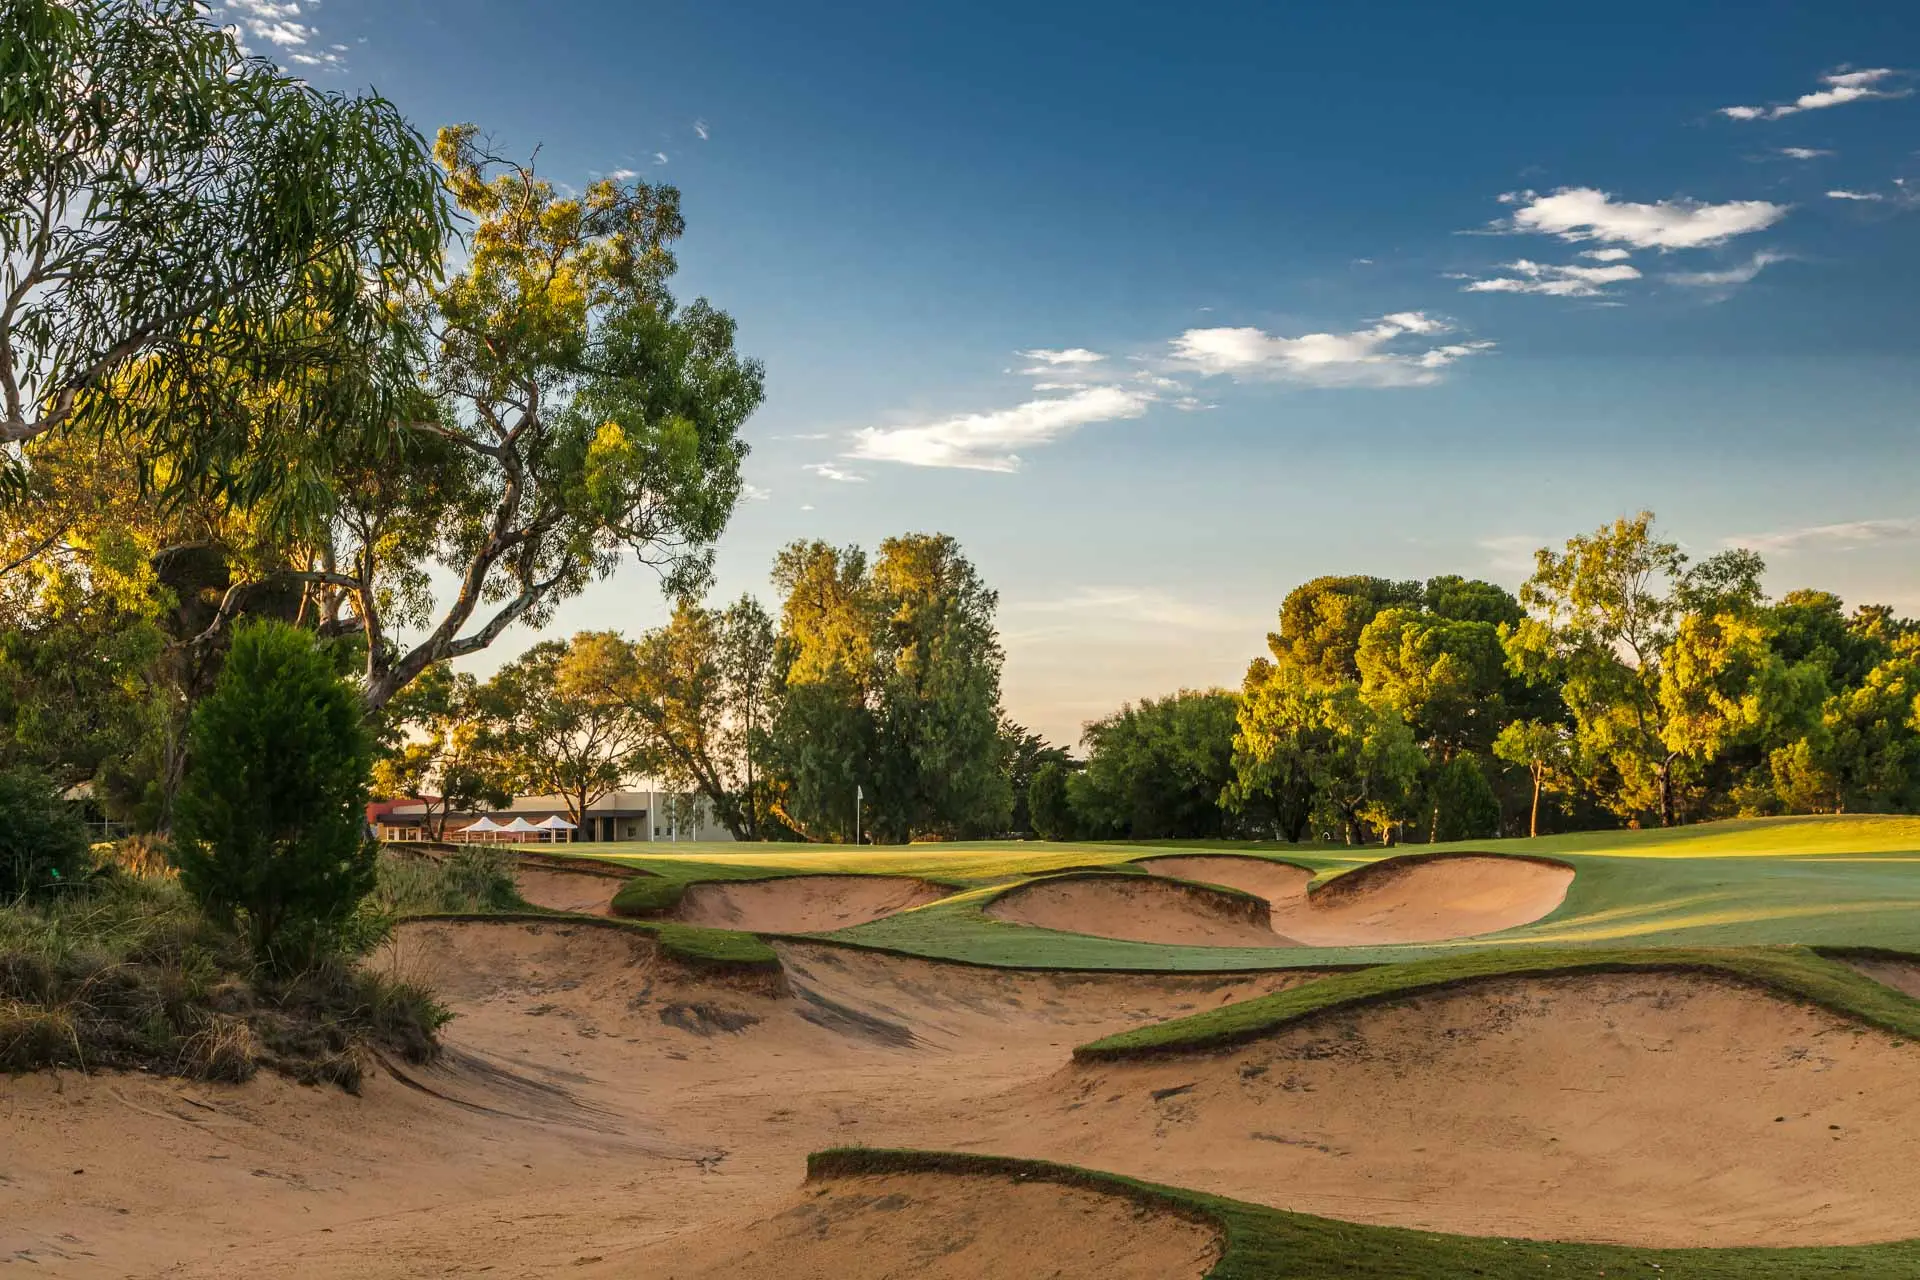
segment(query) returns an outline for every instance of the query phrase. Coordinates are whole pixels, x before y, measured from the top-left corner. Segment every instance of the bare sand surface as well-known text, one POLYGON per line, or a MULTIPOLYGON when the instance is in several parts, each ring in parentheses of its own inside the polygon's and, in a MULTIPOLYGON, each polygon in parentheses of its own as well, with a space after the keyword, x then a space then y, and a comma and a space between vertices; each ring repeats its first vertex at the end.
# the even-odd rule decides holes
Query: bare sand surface
POLYGON ((759 933, 793 933, 826 932, 847 928, 937 901, 951 891, 911 877, 847 875, 804 875, 756 881, 718 881, 690 884, 670 916, 685 923, 759 933))
POLYGON ((1214 1229, 1110 1195, 1051 1183, 920 1173, 845 1178, 809 1186, 771 1216, 722 1225, 691 1239, 669 1241, 605 1269, 585 1267, 585 1276, 645 1276, 668 1280, 980 1280, 984 1277, 1037 1276, 1060 1280, 1178 1280, 1202 1277, 1218 1259, 1221 1243, 1214 1229))
POLYGON ((1323 1215, 1456 1232, 1678 1246, 1855 1243, 1912 1238, 1920 1186, 1920 1127, 1910 1105, 1920 1087, 1920 1046, 1745 987, 1689 974, 1636 974, 1504 980, 1326 1015, 1231 1051, 1133 1063, 1080 1065, 1024 1090, 973 1138, 974 1149, 1066 1161, 1323 1215))
MULTIPOLYGON (((683 969, 635 931, 586 922, 421 922, 401 928, 385 963, 436 985, 458 1014, 435 1066, 375 1065, 361 1098, 264 1077, 247 1086, 212 1086, 126 1075, 17 1077, 0 1084, 0 1256, 56 1276, 403 1277, 460 1274, 658 1275, 635 1260, 669 1257, 718 1275, 747 1246, 774 1248, 796 1222, 826 1223, 820 1275, 832 1274, 833 1237, 892 1230, 848 1200, 815 1206, 800 1185, 806 1152, 837 1145, 913 1146, 1049 1158, 1341 1218, 1460 1232, 1680 1245, 1845 1243, 1912 1236, 1920 1190, 1920 1048, 1826 1014, 1695 975, 1649 974, 1506 980, 1322 1016, 1231 1051, 1126 1064, 1071 1064, 1071 1046, 1112 1031, 1282 989, 1316 975, 1050 975, 946 965, 822 945, 780 944, 784 974, 725 979, 683 969)), ((996 1247, 969 1235, 970 1214, 1044 1215, 1030 1204, 992 1208, 972 1191, 929 1210, 967 1249, 996 1247)), ((904 1250, 926 1227, 901 1220, 904 1250)))
POLYGON ((514 880, 521 897, 535 906, 581 914, 610 916, 612 897, 633 877, 631 872, 593 870, 523 857, 515 865, 514 880))
POLYGON ((1920 962, 1889 957, 1867 956, 1849 956, 1840 961, 1863 975, 1912 997, 1920 998, 1920 962))
POLYGON ((1268 923, 1268 910, 1259 902, 1157 877, 1106 875, 1041 880, 1018 888, 987 903, 983 914, 1006 922, 1075 933, 1158 944, 1209 946, 1287 946, 1268 923))
POLYGON ((1269 909, 1263 922, 1243 912, 1225 894, 1210 898, 1164 881, 1112 876, 1042 880, 1017 888, 986 906, 985 913, 998 919, 1061 931, 1156 943, 1213 946, 1355 946, 1420 943, 1484 935, 1539 920, 1560 906, 1573 879, 1570 867, 1528 858, 1468 854, 1393 858, 1346 873, 1310 895, 1306 889, 1313 875, 1302 868, 1242 856, 1202 855, 1151 858, 1139 863, 1157 876, 1225 886, 1266 899, 1269 909))
POLYGON ((568 1273, 680 1234, 775 1211, 795 1194, 808 1151, 844 1144, 934 1145, 971 1130, 993 1096, 1061 1069, 1075 1044, 1120 1029, 1282 989, 1315 975, 1288 972, 1219 978, 1028 974, 907 960, 839 948, 782 944, 785 979, 716 980, 657 957, 649 938, 611 926, 582 923, 426 922, 402 927, 384 963, 434 985, 459 1015, 446 1029, 443 1061, 431 1067, 375 1066, 361 1098, 264 1077, 246 1086, 212 1086, 126 1075, 42 1075, 0 1080, 0 1259, 31 1259, 39 1276, 362 1277, 568 1273))

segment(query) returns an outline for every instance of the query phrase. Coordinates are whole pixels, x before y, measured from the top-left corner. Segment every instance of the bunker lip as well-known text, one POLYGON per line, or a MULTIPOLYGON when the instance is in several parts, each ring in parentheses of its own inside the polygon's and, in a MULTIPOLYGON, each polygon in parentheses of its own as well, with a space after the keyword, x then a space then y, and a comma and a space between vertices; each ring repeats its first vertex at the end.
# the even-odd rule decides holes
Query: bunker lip
POLYGON ((1690 968, 1502 976, 1326 1010, 1205 1052, 1089 1059, 1004 1100, 1004 1122, 977 1142, 987 1150, 1058 1159, 1313 1215, 1465 1234, 1665 1247, 1877 1244, 1909 1239, 1920 1180, 1905 1101, 1920 1087, 1920 1044, 1729 975, 1690 968))
POLYGON ((613 898, 623 886, 637 874, 579 858, 521 852, 514 858, 515 887, 525 901, 544 909, 599 916, 611 916, 613 898))
POLYGON ((834 932, 923 906, 951 895, 955 890, 910 876, 839 874, 804 874, 750 879, 693 881, 686 883, 676 904, 658 917, 705 927, 763 934, 801 934, 834 932))
POLYGON ((1008 923, 1162 945, 1281 946, 1287 941, 1276 936, 1269 924, 1270 908, 1262 897, 1232 888, 1149 875, 1084 872, 1033 880, 997 895, 982 908, 985 915, 1008 923))
POLYGON ((1226 1246, 1224 1225, 1173 1200, 1091 1177, 1045 1176, 1045 1166, 1020 1162, 978 1162, 986 1167, 948 1167, 936 1158, 861 1167, 842 1151, 810 1155, 808 1181, 782 1210, 702 1232, 681 1235, 621 1260, 607 1275, 672 1274, 685 1280, 785 1280, 789 1277, 833 1276, 842 1280, 872 1280, 908 1274, 899 1268, 911 1258, 911 1274, 929 1280, 966 1280, 985 1275, 1041 1274, 1066 1280, 1199 1280, 1212 1273, 1226 1246))
POLYGON ((1058 931, 1169 945, 1256 947, 1345 947, 1427 943, 1488 935, 1542 920, 1562 905, 1575 873, 1569 864, 1536 856, 1453 852, 1394 856, 1345 873, 1310 891, 1310 874, 1295 864, 1227 855, 1160 855, 1136 861, 1150 876, 1088 874, 1033 880, 1000 893, 984 907, 985 914, 998 919, 1058 931), (1224 904, 1250 895, 1267 903, 1266 928, 1252 927, 1224 904), (1153 883, 1186 886, 1179 892, 1144 888, 1153 883))

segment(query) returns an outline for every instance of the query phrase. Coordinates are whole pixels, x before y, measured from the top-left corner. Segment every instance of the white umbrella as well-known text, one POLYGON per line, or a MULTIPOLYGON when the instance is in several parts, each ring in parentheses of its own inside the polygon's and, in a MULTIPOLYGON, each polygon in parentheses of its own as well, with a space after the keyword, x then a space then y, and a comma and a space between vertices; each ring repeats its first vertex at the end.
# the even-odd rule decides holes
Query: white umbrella
POLYGON ((494 821, 489 817, 484 815, 475 822, 461 829, 459 833, 471 839, 474 833, 497 833, 507 829, 494 821))
POLYGON ((520 835, 536 832, 540 829, 522 817, 517 817, 503 828, 504 831, 520 835))
POLYGON ((540 829, 550 832, 549 839, 557 841, 562 830, 570 832, 576 829, 576 824, 558 815, 552 815, 535 826, 540 829))

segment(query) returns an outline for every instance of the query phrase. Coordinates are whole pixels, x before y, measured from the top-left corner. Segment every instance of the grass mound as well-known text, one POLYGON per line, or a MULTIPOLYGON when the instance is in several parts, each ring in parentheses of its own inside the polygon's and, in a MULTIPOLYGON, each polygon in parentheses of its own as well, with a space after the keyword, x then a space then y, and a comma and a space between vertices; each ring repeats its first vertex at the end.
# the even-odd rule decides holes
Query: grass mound
POLYGON ((307 1083, 330 1082, 355 1091, 362 1077, 361 1049, 371 1043, 418 1063, 437 1052, 436 1031, 450 1016, 425 990, 389 980, 344 960, 325 960, 294 976, 279 977, 254 967, 241 940, 211 924, 173 880, 111 875, 49 902, 0 908, 0 1070, 12 1072, 54 1067, 143 1070, 198 1079, 244 1082, 263 1066, 307 1083))
POLYGON ((1458 1280, 1536 1280, 1544 1276, 1677 1276, 1692 1280, 1800 1280, 1827 1277, 1886 1277, 1920 1275, 1920 1240, 1878 1245, 1798 1248, 1660 1249, 1445 1235, 1401 1228, 1361 1225, 1259 1206, 1222 1197, 1050 1162, 965 1153, 843 1148, 813 1153, 807 1162, 810 1181, 885 1173, 925 1172, 1050 1181, 1129 1198, 1147 1208, 1214 1225, 1223 1233, 1226 1246, 1206 1280, 1458 1280))
POLYGON ((1920 1003, 1812 950, 1798 947, 1727 949, 1648 948, 1609 950, 1546 948, 1475 950, 1433 959, 1343 973, 1285 991, 1104 1038, 1074 1049, 1076 1059, 1088 1061, 1215 1050, 1260 1038, 1298 1021, 1333 1010, 1418 995, 1476 982, 1515 977, 1618 972, 1693 972, 1731 979, 1907 1037, 1920 1039, 1920 1003))

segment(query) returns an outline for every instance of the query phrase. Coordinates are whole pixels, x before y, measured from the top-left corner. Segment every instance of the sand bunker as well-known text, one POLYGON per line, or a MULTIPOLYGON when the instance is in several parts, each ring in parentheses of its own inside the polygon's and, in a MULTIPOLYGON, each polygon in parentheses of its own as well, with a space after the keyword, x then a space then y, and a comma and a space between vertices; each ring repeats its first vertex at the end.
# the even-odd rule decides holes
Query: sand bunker
POLYGON ((1920 960, 1903 958, 1887 955, 1845 955, 1838 958, 1839 962, 1880 983, 1920 1000, 1920 960))
POLYGON ((611 915, 611 899, 625 883, 634 876, 633 872, 604 866, 596 867, 587 859, 569 859, 522 854, 516 861, 514 876, 519 895, 531 904, 547 909, 602 916, 611 915))
POLYGON ((809 1187, 775 1215, 678 1238, 623 1262, 617 1274, 689 1280, 969 1280, 999 1276, 1042 1276, 1066 1280, 1175 1280, 1203 1277, 1219 1257, 1220 1243, 1215 1229, 1111 1195, 1055 1183, 916 1172, 844 1178, 809 1187))
POLYGON ((774 933, 827 932, 847 928, 937 901, 951 891, 911 877, 840 875, 804 875, 752 881, 712 881, 689 885, 670 917, 691 924, 751 932, 774 933))
POLYGON ((1697 975, 1662 973, 1503 980, 1320 1016, 1233 1051, 1149 1061, 1079 1065, 1007 1102, 1000 1122, 974 1135, 974 1148, 1070 1162, 1329 1216, 1464 1233, 1662 1245, 1807 1245, 1911 1238, 1920 1183, 1920 1131, 1910 1108, 1920 1084, 1920 1046, 1749 988, 1697 975))
POLYGON ((986 904, 984 914, 1007 922, 1067 932, 1166 945, 1227 946, 1284 946, 1267 922, 1268 909, 1262 901, 1160 878, 1107 874, 1046 879, 1018 887, 986 904))
POLYGON ((1146 942, 1211 946, 1357 946, 1419 943, 1477 936, 1523 925, 1547 916, 1563 901, 1574 874, 1567 866, 1531 858, 1462 854, 1389 858, 1349 872, 1309 895, 1310 872, 1287 864, 1240 856, 1169 856, 1140 861, 1154 875, 1225 886, 1265 899, 1268 911, 1249 915, 1243 899, 1170 883, 1167 879, 1140 880, 1116 875, 1044 880, 1012 890, 987 906, 986 913, 999 919, 1062 931, 1146 942))

